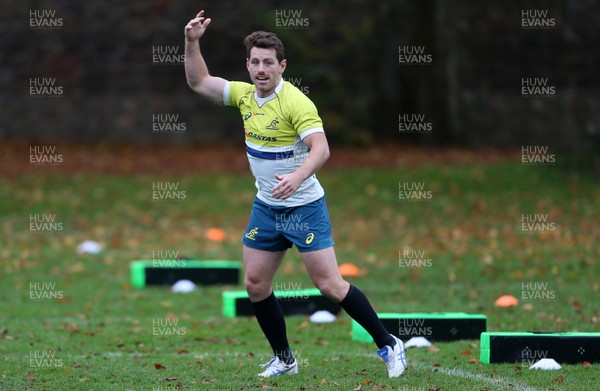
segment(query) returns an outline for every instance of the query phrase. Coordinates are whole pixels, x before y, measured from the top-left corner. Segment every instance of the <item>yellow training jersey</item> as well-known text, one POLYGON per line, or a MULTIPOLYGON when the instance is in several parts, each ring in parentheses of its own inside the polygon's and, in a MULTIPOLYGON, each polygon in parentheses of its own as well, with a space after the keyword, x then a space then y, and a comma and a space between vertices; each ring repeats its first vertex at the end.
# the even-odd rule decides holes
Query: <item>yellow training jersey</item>
POLYGON ((276 88, 274 93, 267 97, 261 98, 257 96, 255 86, 249 83, 233 81, 226 83, 223 96, 225 105, 237 107, 240 111, 244 125, 246 150, 251 170, 256 179, 257 198, 270 205, 285 207, 303 205, 321 198, 324 194, 324 190, 314 175, 305 180, 294 195, 285 200, 272 198, 272 188, 279 182, 274 176, 293 172, 303 164, 308 155, 308 148, 302 141, 306 136, 318 132, 324 132, 322 122, 312 101, 296 87, 282 79, 276 88))

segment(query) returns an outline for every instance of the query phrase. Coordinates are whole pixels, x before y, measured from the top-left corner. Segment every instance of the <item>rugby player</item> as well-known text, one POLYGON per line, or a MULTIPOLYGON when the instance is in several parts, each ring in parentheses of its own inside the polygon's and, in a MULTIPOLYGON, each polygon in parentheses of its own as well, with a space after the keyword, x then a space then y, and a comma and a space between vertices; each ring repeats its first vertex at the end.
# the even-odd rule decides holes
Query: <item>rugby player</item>
POLYGON ((230 81, 211 75, 202 56, 199 43, 211 21, 201 10, 185 27, 185 70, 188 84, 194 92, 215 103, 239 109, 244 126, 246 153, 258 189, 246 230, 242 240, 246 290, 253 305, 257 320, 274 353, 259 376, 265 377, 298 374, 298 365, 288 343, 285 320, 281 308, 272 291, 272 282, 288 248, 296 245, 312 281, 322 294, 340 305, 346 312, 369 332, 378 347, 378 354, 386 363, 389 377, 399 377, 406 368, 405 348, 402 341, 388 332, 382 324, 367 298, 358 288, 343 279, 338 268, 324 191, 315 174, 329 157, 330 153, 322 122, 312 101, 302 92, 282 77, 287 65, 282 42, 273 32, 255 31, 243 40, 247 50, 246 66, 251 82, 230 81))

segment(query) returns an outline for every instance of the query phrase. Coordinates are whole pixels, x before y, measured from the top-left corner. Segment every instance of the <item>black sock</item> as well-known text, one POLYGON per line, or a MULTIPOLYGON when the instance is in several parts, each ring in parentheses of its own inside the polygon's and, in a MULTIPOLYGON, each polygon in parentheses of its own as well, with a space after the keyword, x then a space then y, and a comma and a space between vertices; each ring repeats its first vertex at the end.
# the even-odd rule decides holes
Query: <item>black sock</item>
POLYGON ((275 355, 286 364, 290 364, 295 361, 288 343, 286 332, 286 326, 284 316, 280 306, 274 294, 272 292, 269 297, 259 302, 252 302, 257 320, 275 355))
POLYGON ((395 346, 395 341, 390 334, 385 328, 376 314, 367 298, 359 289, 352 285, 350 285, 350 289, 344 299, 339 303, 341 307, 371 335, 379 349, 387 345, 391 346, 395 346))

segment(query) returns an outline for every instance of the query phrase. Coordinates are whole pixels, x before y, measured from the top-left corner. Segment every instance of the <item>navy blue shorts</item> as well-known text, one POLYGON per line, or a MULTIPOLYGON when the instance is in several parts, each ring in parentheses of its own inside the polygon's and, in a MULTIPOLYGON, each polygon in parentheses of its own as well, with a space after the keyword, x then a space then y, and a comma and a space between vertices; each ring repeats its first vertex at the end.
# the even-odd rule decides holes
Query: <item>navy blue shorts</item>
POLYGON ((266 251, 283 251, 295 244, 300 252, 306 252, 324 249, 335 245, 331 234, 330 219, 324 197, 307 204, 293 207, 276 207, 268 205, 257 198, 254 201, 250 220, 242 241, 244 245, 256 249, 266 251))

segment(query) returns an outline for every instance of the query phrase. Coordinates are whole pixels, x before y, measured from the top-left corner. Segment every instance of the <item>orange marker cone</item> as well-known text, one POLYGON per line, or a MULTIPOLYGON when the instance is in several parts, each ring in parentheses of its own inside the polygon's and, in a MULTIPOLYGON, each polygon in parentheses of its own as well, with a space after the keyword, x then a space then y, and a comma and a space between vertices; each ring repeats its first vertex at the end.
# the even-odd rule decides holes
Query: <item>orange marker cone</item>
POLYGON ((226 235, 224 231, 218 228, 211 228, 206 231, 205 236, 209 241, 217 242, 221 242, 225 241, 226 237, 226 235))
POLYGON ((364 272, 354 265, 350 263, 345 263, 341 265, 339 265, 339 270, 341 275, 347 277, 356 277, 365 274, 364 272))
POLYGON ((518 299, 511 295, 501 295, 495 302, 495 306, 500 307, 513 307, 517 305, 518 305, 518 299))

